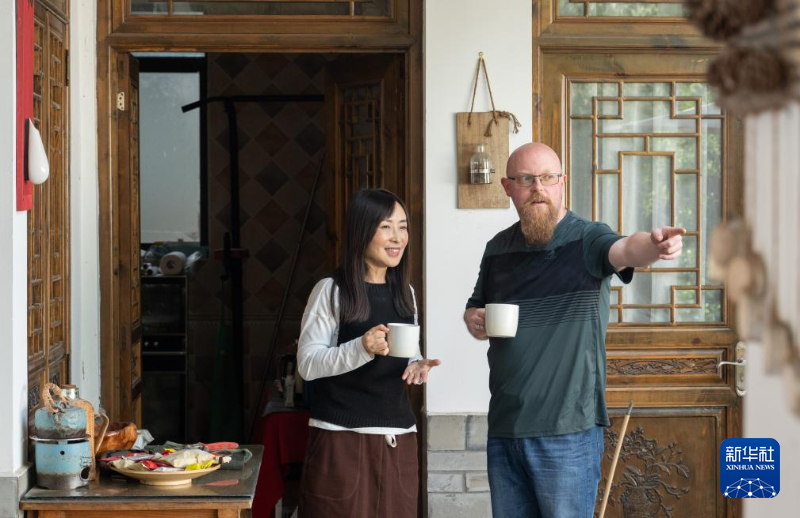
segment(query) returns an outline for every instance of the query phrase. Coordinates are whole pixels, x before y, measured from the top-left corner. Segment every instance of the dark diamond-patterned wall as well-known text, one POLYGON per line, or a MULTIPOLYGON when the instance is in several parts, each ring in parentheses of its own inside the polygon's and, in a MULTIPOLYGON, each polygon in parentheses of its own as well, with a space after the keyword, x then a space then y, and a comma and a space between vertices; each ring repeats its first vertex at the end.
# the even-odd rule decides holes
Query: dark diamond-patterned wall
MULTIPOLYGON (((277 316, 290 273, 292 257, 300 235, 303 218, 325 142, 325 122, 324 103, 269 102, 237 105, 240 174, 241 232, 242 247, 250 253, 243 266, 244 297, 245 415, 251 415, 277 316)), ((307 54, 208 54, 208 95, 324 94, 325 66, 335 55, 307 54)), ((220 280, 223 270, 220 261, 209 260, 192 280, 190 288, 190 328, 188 426, 190 441, 224 439, 207 437, 208 418, 216 329, 222 306, 229 313, 228 286, 221 287, 220 280)), ((293 352, 306 300, 315 283, 329 273, 334 264, 332 244, 328 238, 329 192, 331 181, 324 171, 309 217, 303 248, 297 263, 273 362, 282 354, 293 352)), ((229 135, 227 117, 222 104, 214 103, 208 108, 208 208, 209 246, 211 250, 222 248, 224 233, 230 230, 230 204, 229 135)), ((275 370, 269 380, 276 378, 275 370)))

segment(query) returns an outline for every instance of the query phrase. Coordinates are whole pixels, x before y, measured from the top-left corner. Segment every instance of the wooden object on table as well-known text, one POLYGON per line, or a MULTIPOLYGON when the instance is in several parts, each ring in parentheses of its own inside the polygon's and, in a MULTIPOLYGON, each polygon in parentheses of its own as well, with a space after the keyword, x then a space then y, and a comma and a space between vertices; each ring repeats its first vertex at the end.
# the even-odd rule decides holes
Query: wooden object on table
POLYGON ((89 437, 90 449, 92 456, 90 464, 89 480, 96 480, 97 474, 95 456, 98 451, 100 445, 109 425, 109 418, 104 414, 100 414, 103 420, 102 424, 97 435, 95 433, 95 415, 93 405, 88 401, 80 399, 75 399, 70 403, 74 406, 81 408, 85 411, 87 424, 86 433, 89 437))
POLYGON ((506 164, 509 154, 509 120, 504 118, 498 118, 498 124, 494 125, 492 112, 471 113, 471 123, 468 124, 469 112, 456 113, 457 135, 457 167, 458 189, 458 208, 466 209, 483 208, 506 208, 510 207, 510 201, 500 181, 506 175, 506 164), (485 144, 487 153, 491 156, 495 172, 492 176, 492 182, 488 184, 470 184, 470 157, 478 144, 485 144), (486 129, 489 124, 493 124, 490 138, 485 135, 486 129))
POLYGON ((123 450, 130 449, 134 444, 137 438, 137 428, 135 424, 131 422, 113 422, 108 425, 107 431, 101 439, 97 448, 96 455, 111 450, 123 450))
POLYGON ((196 480, 184 487, 172 487, 150 486, 116 475, 109 477, 105 475, 83 487, 76 490, 47 490, 32 487, 20 501, 20 508, 31 518, 98 518, 102 517, 129 518, 146 516, 154 518, 236 518, 249 516, 256 488, 263 451, 262 445, 246 446, 254 455, 241 470, 218 470, 196 480))

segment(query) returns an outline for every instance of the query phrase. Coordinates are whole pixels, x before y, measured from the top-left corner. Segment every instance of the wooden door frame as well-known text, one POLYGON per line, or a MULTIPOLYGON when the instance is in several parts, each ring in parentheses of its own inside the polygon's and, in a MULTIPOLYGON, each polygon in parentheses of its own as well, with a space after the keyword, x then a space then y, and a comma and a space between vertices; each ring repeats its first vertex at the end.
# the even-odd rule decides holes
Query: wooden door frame
MULTIPOLYGON (((118 415, 120 333, 119 328, 120 281, 118 180, 115 163, 117 144, 116 94, 119 90, 118 59, 121 54, 139 51, 226 52, 249 53, 395 53, 404 55, 405 77, 405 163, 404 192, 398 193, 405 201, 416 231, 411 234, 410 244, 412 283, 418 287, 420 316, 424 325, 425 311, 423 256, 424 178, 423 165, 423 75, 422 42, 423 0, 394 0, 394 12, 387 20, 345 23, 319 19, 307 21, 259 22, 188 20, 168 23, 126 19, 121 10, 123 0, 100 0, 97 10, 97 93, 99 216, 99 263, 101 299, 100 319, 101 355, 101 402, 112 420, 118 415)), ((425 420, 417 425, 423 438, 425 420)))
MULTIPOLYGON (((562 156, 567 151, 566 130, 560 121, 565 117, 568 101, 544 95, 545 90, 552 91, 558 89, 564 95, 569 74, 600 76, 612 79, 625 76, 631 63, 657 57, 667 61, 693 56, 697 59, 696 70, 685 75, 698 79, 704 75, 700 60, 709 60, 717 54, 721 45, 702 36, 696 28, 687 21, 680 22, 675 19, 587 18, 558 19, 556 15, 557 0, 540 0, 533 16, 532 67, 534 140, 549 144, 562 156), (559 55, 578 56, 586 61, 595 60, 596 70, 587 65, 579 72, 574 65, 560 67, 553 64, 559 55), (610 54, 619 59, 607 59, 610 54), (596 64, 605 59, 602 67, 596 64)), ((733 361, 737 337, 735 331, 735 309, 731 303, 723 301, 724 325, 709 325, 704 328, 705 342, 697 340, 698 328, 630 326, 622 327, 609 326, 606 339, 608 350, 608 365, 620 360, 628 360, 627 352, 667 341, 684 344, 675 347, 675 356, 692 347, 708 348, 708 359, 733 361)), ((717 435, 723 428, 732 437, 741 437, 744 401, 739 401, 734 389, 733 371, 724 371, 721 378, 706 381, 691 390, 685 390, 671 394, 675 399, 671 404, 678 407, 707 406, 695 409, 695 415, 715 418, 717 435), (731 412, 715 412, 712 408, 723 408, 734 407, 731 412), (735 411, 736 402, 742 411, 735 411)), ((743 192, 743 119, 728 113, 723 126, 724 138, 723 173, 727 178, 723 195, 723 220, 743 214, 743 197, 734 194, 743 192)), ((648 417, 656 416, 666 406, 654 391, 644 390, 632 384, 620 384, 609 378, 606 391, 607 404, 613 428, 631 400, 640 408, 635 416, 648 417)), ((741 501, 737 499, 721 499, 716 507, 718 513, 724 509, 725 516, 741 516, 741 501)), ((632 71, 631 76, 642 76, 632 71)), ((652 375, 659 376, 654 368, 652 375)))

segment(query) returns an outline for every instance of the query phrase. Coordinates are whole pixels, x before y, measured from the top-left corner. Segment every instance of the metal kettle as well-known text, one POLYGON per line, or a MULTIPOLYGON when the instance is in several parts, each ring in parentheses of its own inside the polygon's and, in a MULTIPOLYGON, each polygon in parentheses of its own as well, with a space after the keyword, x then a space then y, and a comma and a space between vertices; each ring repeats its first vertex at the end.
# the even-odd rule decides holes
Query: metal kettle
POLYGON ((43 406, 35 411, 34 420, 37 435, 30 437, 35 443, 36 484, 47 489, 72 489, 87 485, 91 477, 94 455, 91 444, 91 439, 87 435, 87 411, 68 399, 55 384, 47 383, 42 390, 43 406))
POLYGON ((48 382, 42 392, 43 396, 43 406, 35 411, 34 420, 37 437, 44 439, 69 439, 86 437, 87 417, 85 410, 77 406, 73 406, 68 398, 63 395, 57 385, 48 382), (58 401, 53 398, 54 393, 58 401))

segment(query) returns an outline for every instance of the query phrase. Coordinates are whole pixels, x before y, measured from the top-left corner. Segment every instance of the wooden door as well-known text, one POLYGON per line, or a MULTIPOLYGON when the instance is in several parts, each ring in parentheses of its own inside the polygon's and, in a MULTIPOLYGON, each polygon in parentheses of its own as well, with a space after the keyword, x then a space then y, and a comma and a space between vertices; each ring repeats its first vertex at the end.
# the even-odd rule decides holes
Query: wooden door
POLYGON ((332 193, 335 218, 330 218, 332 234, 337 236, 336 250, 337 266, 340 255, 340 246, 346 210, 351 194, 361 188, 385 188, 397 194, 401 199, 405 198, 405 136, 403 60, 402 55, 376 54, 367 56, 345 55, 329 65, 326 83, 326 160, 329 171, 333 171, 334 185, 332 193))
POLYGON ((60 385, 69 382, 70 328, 70 272, 69 263, 70 236, 69 223, 70 219, 68 153, 69 146, 68 73, 68 42, 67 5, 63 2, 56 2, 51 6, 37 1, 34 12, 34 75, 33 86, 34 124, 40 132, 50 162, 50 176, 46 182, 35 187, 32 208, 28 216, 28 339, 29 423, 33 425, 32 412, 41 405, 40 392, 45 383, 50 382, 60 385))
POLYGON ((732 307, 720 282, 708 274, 708 235, 716 224, 742 214, 742 121, 719 110, 705 81, 705 71, 719 49, 683 18, 681 2, 628 2, 537 0, 534 11, 534 136, 558 150, 566 168, 568 206, 581 216, 605 222, 623 234, 667 224, 687 227, 682 258, 637 270, 630 286, 612 282, 610 321, 607 337, 607 398, 612 424, 606 431, 606 448, 598 504, 604 491, 624 412, 631 400, 635 404, 613 481, 607 517, 740 517, 740 501, 723 497, 719 489, 719 446, 725 438, 742 436, 742 400, 735 391, 733 369, 716 369, 721 360, 733 361, 736 347, 732 307))
MULTIPOLYGON (((331 205, 334 209, 334 217, 329 218, 330 234, 336 238, 336 266, 340 263, 345 214, 352 194, 361 188, 386 188, 405 201, 414 194, 410 179, 413 175, 407 170, 406 111, 406 84, 404 68, 404 56, 400 54, 375 54, 366 56, 344 55, 329 65, 326 83, 326 163, 328 171, 333 171, 333 184, 331 205)), ((408 389, 411 405, 417 421, 421 495, 426 493, 425 450, 423 442, 425 421, 421 412, 424 401, 422 386, 413 386, 408 389)), ((409 252, 412 263, 412 283, 415 287, 420 314, 423 310, 421 268, 415 268, 414 263, 422 260, 421 246, 422 220, 412 220, 409 252)), ((408 211, 414 211, 413 206, 407 203, 408 211)), ((420 514, 424 500, 420 499, 420 514)), ((425 345, 420 343, 424 355, 425 345)))
POLYGON ((117 152, 114 158, 116 167, 117 225, 117 249, 118 253, 115 285, 119 287, 118 307, 114 308, 117 319, 115 347, 111 359, 114 380, 112 387, 103 386, 104 394, 111 392, 111 405, 107 410, 114 419, 141 422, 141 367, 142 337, 140 295, 140 280, 139 147, 139 77, 137 60, 128 54, 120 53, 117 64, 119 77, 116 108, 117 124, 117 152))
POLYGON ((542 51, 541 116, 542 139, 562 156, 568 180, 567 199, 571 210, 588 219, 604 221, 623 235, 665 224, 686 227, 682 258, 638 269, 630 286, 612 281, 611 312, 607 344, 607 397, 613 426, 606 429, 606 455, 598 501, 604 489, 623 414, 630 400, 635 406, 624 441, 606 516, 686 516, 723 517, 736 515, 736 501, 724 498, 719 491, 719 447, 724 438, 741 436, 742 400, 736 393, 732 370, 717 371, 718 361, 733 360, 737 338, 733 330, 733 315, 722 285, 708 274, 707 246, 710 232, 716 224, 741 213, 741 120, 722 112, 715 104, 713 91, 705 84, 704 72, 714 53, 685 50, 564 52, 542 51))

